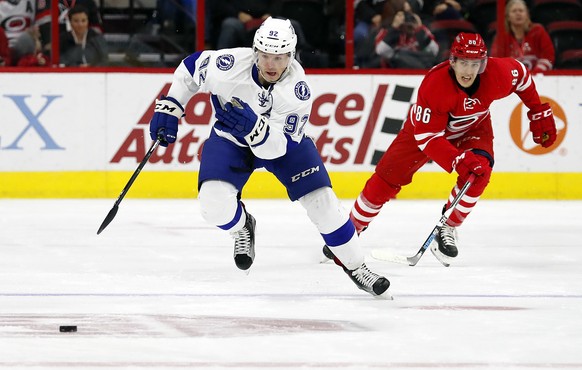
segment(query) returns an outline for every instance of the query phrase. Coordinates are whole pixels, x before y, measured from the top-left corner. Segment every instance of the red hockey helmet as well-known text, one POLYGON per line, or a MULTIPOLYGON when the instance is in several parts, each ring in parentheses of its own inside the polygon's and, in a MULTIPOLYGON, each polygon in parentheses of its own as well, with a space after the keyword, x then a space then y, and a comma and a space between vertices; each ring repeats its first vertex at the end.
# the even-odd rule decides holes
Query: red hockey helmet
POLYGON ((483 39, 478 33, 470 33, 460 32, 455 38, 450 50, 451 61, 455 61, 456 58, 465 59, 478 59, 483 61, 479 73, 482 73, 485 69, 487 58, 487 48, 483 39))

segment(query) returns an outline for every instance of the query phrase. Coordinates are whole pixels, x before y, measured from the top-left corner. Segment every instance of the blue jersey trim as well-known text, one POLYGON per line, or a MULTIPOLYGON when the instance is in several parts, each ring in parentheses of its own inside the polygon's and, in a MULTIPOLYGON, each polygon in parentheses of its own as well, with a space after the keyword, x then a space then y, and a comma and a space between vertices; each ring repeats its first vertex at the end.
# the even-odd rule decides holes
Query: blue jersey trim
POLYGON ((327 234, 321 234, 327 246, 331 247, 335 247, 340 246, 345 244, 351 240, 355 232, 355 227, 352 221, 348 219, 348 221, 342 226, 336 230, 331 233, 327 234))
POLYGON ((195 70, 195 64, 201 55, 202 51, 200 51, 192 54, 187 57, 183 60, 184 65, 185 65, 191 75, 193 75, 195 70))

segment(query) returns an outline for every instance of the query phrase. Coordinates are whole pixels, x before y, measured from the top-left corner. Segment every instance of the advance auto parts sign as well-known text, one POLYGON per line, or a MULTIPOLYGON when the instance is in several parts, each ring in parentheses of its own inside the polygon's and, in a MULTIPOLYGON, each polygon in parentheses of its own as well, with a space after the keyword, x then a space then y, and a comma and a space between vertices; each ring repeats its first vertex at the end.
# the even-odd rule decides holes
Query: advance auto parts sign
MULTIPOLYGON (((416 100, 416 90, 423 76, 397 75, 388 76, 376 75, 309 75, 314 94, 314 102, 306 132, 314 141, 329 171, 372 171, 376 163, 399 131, 411 105, 416 100)), ((551 172, 582 171, 582 165, 576 161, 568 161, 566 157, 582 156, 582 149, 560 150, 567 138, 567 113, 556 100, 544 96, 541 100, 550 102, 554 111, 559 132, 556 144, 548 149, 533 144, 526 115, 527 108, 516 97, 499 100, 492 106, 492 113, 496 144, 501 144, 496 149, 496 157, 505 159, 496 164, 497 171, 520 171, 551 172)), ((196 171, 199 166, 199 155, 211 128, 214 118, 208 94, 197 94, 185 105, 186 116, 181 119, 177 142, 167 148, 160 147, 149 161, 156 170, 196 171)), ((122 130, 115 130, 115 137, 108 137, 109 143, 119 143, 109 150, 109 167, 130 169, 140 162, 151 143, 149 136, 149 122, 152 116, 155 99, 169 90, 168 82, 157 91, 148 93, 149 106, 135 114, 132 125, 124 136, 119 137, 122 130)), ((429 163, 421 170, 441 172, 440 167, 433 163, 429 163)))

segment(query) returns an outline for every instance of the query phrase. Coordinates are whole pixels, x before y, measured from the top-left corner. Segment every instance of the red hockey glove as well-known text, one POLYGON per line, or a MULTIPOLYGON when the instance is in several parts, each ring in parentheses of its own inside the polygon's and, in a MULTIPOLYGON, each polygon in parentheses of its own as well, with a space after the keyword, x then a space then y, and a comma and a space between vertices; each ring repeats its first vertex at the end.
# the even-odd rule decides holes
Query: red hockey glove
POLYGON ((530 110, 527 114, 530 121, 530 130, 533 135, 533 139, 535 143, 540 144, 544 147, 549 147, 556 141, 556 126, 551 107, 548 103, 544 103, 530 110))
POLYGON ((467 151, 456 157, 453 163, 453 168, 459 175, 459 180, 458 184, 464 184, 469 178, 471 174, 476 175, 472 188, 484 190, 485 187, 489 181, 492 169, 489 164, 489 160, 485 156, 475 154, 471 151, 467 151))

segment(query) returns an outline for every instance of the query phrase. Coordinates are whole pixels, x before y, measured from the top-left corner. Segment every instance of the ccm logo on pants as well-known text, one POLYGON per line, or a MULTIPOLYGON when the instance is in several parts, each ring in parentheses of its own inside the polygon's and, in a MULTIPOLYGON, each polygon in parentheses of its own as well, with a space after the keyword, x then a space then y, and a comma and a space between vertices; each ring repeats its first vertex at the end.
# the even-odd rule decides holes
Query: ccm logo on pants
POLYGON ((316 172, 319 172, 320 169, 319 166, 317 166, 303 171, 298 174, 291 176, 292 182, 295 182, 316 172))

